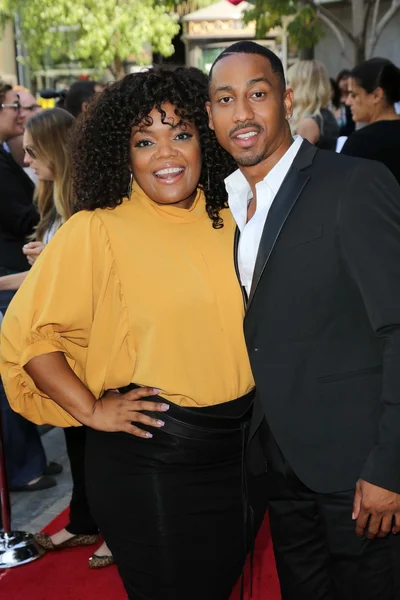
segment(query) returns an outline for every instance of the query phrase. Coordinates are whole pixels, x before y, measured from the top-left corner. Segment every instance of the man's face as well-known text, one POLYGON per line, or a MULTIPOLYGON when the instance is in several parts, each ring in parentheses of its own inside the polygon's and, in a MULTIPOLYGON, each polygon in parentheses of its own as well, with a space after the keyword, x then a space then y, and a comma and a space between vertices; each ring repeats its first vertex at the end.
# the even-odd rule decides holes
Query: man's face
POLYGON ((288 131, 287 118, 292 112, 293 94, 291 90, 284 90, 284 84, 272 70, 270 63, 266 57, 254 54, 242 54, 238 53, 224 57, 214 67, 210 84, 210 101, 207 105, 210 121, 210 126, 215 132, 220 144, 234 159, 240 167, 251 167, 257 165, 274 153, 287 138, 288 131))
POLYGON ((20 91, 19 94, 21 108, 20 111, 20 116, 22 120, 23 126, 26 127, 26 124, 30 117, 43 109, 38 105, 34 96, 29 92, 24 91, 20 91))
POLYGON ((0 111, 0 140, 7 140, 23 134, 24 129, 20 113, 19 104, 19 97, 17 93, 11 90, 5 94, 2 104, 4 104, 0 111), (3 106, 8 104, 10 106, 3 106))

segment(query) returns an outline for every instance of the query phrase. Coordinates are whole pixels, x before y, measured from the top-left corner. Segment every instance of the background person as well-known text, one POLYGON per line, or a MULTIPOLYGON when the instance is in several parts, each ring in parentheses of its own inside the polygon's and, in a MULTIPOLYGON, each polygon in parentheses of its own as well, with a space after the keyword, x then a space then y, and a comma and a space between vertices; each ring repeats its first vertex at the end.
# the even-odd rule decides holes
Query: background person
MULTIPOLYGON (((0 80, 0 259, 0 275, 24 272, 29 266, 22 248, 33 231, 39 219, 39 215, 33 203, 34 186, 31 180, 16 162, 9 151, 4 149, 3 143, 23 133, 23 120, 20 114, 20 105, 18 95, 11 86, 0 80)), ((2 383, 0 381, 0 407, 2 414, 10 490, 18 491, 36 491, 55 486, 57 481, 51 476, 61 472, 61 467, 55 463, 48 464, 43 446, 36 426, 11 410, 7 401, 2 383)), ((0 313, 4 314, 15 292, 15 288, 0 290, 0 313)))
MULTIPOLYGON (((35 192, 35 198, 40 216, 40 220, 32 237, 35 240, 24 245, 24 251, 30 264, 34 263, 36 259, 58 230, 74 213, 76 204, 73 189, 71 166, 71 133, 75 120, 69 112, 59 108, 55 108, 42 112, 29 120, 23 137, 23 144, 25 155, 25 163, 32 168, 38 180, 35 192)), ((51 536, 44 534, 36 534, 36 541, 49 550, 97 543, 99 538, 97 526, 91 515, 87 500, 85 482, 84 453, 76 443, 76 435, 71 434, 72 428, 66 428, 65 432, 68 457, 70 461, 73 484, 72 496, 70 504, 70 520, 68 525, 60 531, 51 536)), ((107 547, 104 543, 91 558, 89 563, 92 568, 112 564, 113 560, 107 547)), ((6 276, 0 278, 0 289, 18 289, 29 273, 25 272, 6 276)))
POLYGON ((351 71, 348 69, 342 69, 337 76, 336 81, 340 91, 340 105, 344 108, 345 114, 345 123, 343 123, 344 118, 341 123, 339 135, 342 137, 348 137, 355 129, 355 124, 352 118, 351 112, 349 107, 347 104, 347 100, 349 93, 349 79, 351 71))
MULTIPOLYGON (((16 86, 14 89, 18 94, 20 105, 20 109, 19 113, 22 124, 25 130, 29 118, 42 110, 41 106, 37 103, 36 99, 29 90, 20 86, 16 86)), ((13 138, 9 139, 7 145, 14 159, 25 171, 31 178, 36 183, 34 175, 32 171, 24 162, 23 135, 20 135, 13 138)))
POLYGON ((293 114, 291 120, 292 132, 300 135, 318 147, 324 149, 335 150, 337 140, 339 136, 339 126, 333 114, 329 109, 332 94, 329 77, 325 67, 321 62, 314 60, 299 60, 288 69, 287 77, 290 86, 293 90, 294 95, 293 114))
POLYGON ((88 81, 77 81, 71 84, 65 95, 65 109, 69 111, 74 117, 78 117, 82 113, 86 112, 94 96, 102 92, 105 86, 94 81, 88 81))
POLYGON ((349 82, 349 94, 347 102, 352 112, 354 121, 368 124, 353 133, 348 139, 342 149, 343 154, 376 160, 386 165, 400 184, 400 116, 396 112, 394 104, 400 100, 400 70, 391 61, 381 58, 374 58, 364 62, 353 69, 349 82))

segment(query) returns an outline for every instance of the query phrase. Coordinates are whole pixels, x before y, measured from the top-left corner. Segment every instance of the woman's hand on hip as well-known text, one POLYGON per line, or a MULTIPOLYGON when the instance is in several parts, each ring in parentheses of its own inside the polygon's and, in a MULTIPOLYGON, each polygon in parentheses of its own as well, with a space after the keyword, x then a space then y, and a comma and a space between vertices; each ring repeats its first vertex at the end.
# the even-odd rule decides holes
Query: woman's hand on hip
POLYGON ((114 432, 126 432, 141 438, 151 438, 152 434, 137 426, 136 423, 147 426, 158 428, 162 427, 165 423, 161 420, 152 418, 141 411, 160 412, 164 412, 169 409, 169 405, 165 403, 145 400, 146 397, 157 395, 160 390, 148 387, 142 387, 130 391, 124 394, 114 391, 108 391, 95 403, 93 413, 89 423, 84 423, 94 429, 103 431, 114 432))

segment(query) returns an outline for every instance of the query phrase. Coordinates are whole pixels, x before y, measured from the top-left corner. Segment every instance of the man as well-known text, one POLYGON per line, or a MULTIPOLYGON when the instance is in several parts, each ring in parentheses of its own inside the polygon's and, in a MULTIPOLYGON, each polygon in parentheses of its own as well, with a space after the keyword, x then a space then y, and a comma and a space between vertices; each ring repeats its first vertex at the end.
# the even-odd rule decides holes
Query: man
POLYGON ((82 113, 86 111, 91 101, 97 93, 101 93, 103 90, 103 85, 96 82, 84 80, 85 81, 77 81, 72 84, 66 93, 65 104, 65 109, 69 111, 74 117, 78 117, 82 113))
POLYGON ((238 271, 248 296, 245 333, 258 392, 250 434, 249 460, 252 471, 265 474, 268 489, 270 522, 283 600, 399 600, 400 592, 396 579, 399 561, 400 492, 400 188, 388 170, 380 164, 321 151, 299 137, 293 141, 288 122, 292 113, 293 92, 286 88, 281 61, 271 52, 252 42, 240 42, 226 49, 216 60, 210 74, 209 121, 223 147, 234 157, 240 169, 226 179, 229 202, 240 232, 237 253, 238 271))
MULTIPOLYGON (((23 122, 20 112, 20 103, 18 95, 10 86, 0 80, 0 275, 24 271, 29 267, 27 260, 22 251, 22 247, 26 242, 26 238, 32 233, 39 219, 37 211, 33 204, 34 184, 22 169, 15 161, 10 153, 3 148, 3 143, 23 134, 24 129, 23 122)), ((0 310, 5 307, 3 301, 0 310)))
MULTIPOLYGON (((13 89, 18 94, 20 106, 19 117, 21 123, 24 129, 26 128, 26 124, 30 117, 42 110, 40 106, 37 103, 35 98, 31 92, 25 88, 18 86, 13 89)), ((27 168, 24 163, 23 135, 19 135, 8 140, 7 144, 14 159, 25 171, 31 178, 35 182, 32 169, 27 168)))

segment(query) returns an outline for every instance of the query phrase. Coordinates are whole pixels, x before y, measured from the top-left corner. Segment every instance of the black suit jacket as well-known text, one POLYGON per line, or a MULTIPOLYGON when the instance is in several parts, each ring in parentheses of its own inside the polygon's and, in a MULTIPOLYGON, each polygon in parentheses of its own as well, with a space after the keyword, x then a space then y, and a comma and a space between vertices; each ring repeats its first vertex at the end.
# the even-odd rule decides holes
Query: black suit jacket
POLYGON ((304 141, 271 207, 262 235, 245 322, 245 336, 258 391, 250 434, 250 466, 255 473, 265 469, 265 461, 259 450, 256 433, 264 416, 287 461, 301 480, 314 491, 327 493, 353 488, 360 477, 374 484, 400 493, 400 187, 389 171, 382 164, 319 150, 304 141))
POLYGON ((34 184, 24 171, 0 145, 0 267, 8 271, 21 272, 29 269, 29 264, 21 248, 26 242, 29 235, 33 233, 35 225, 39 222, 39 215, 33 203, 34 184))

